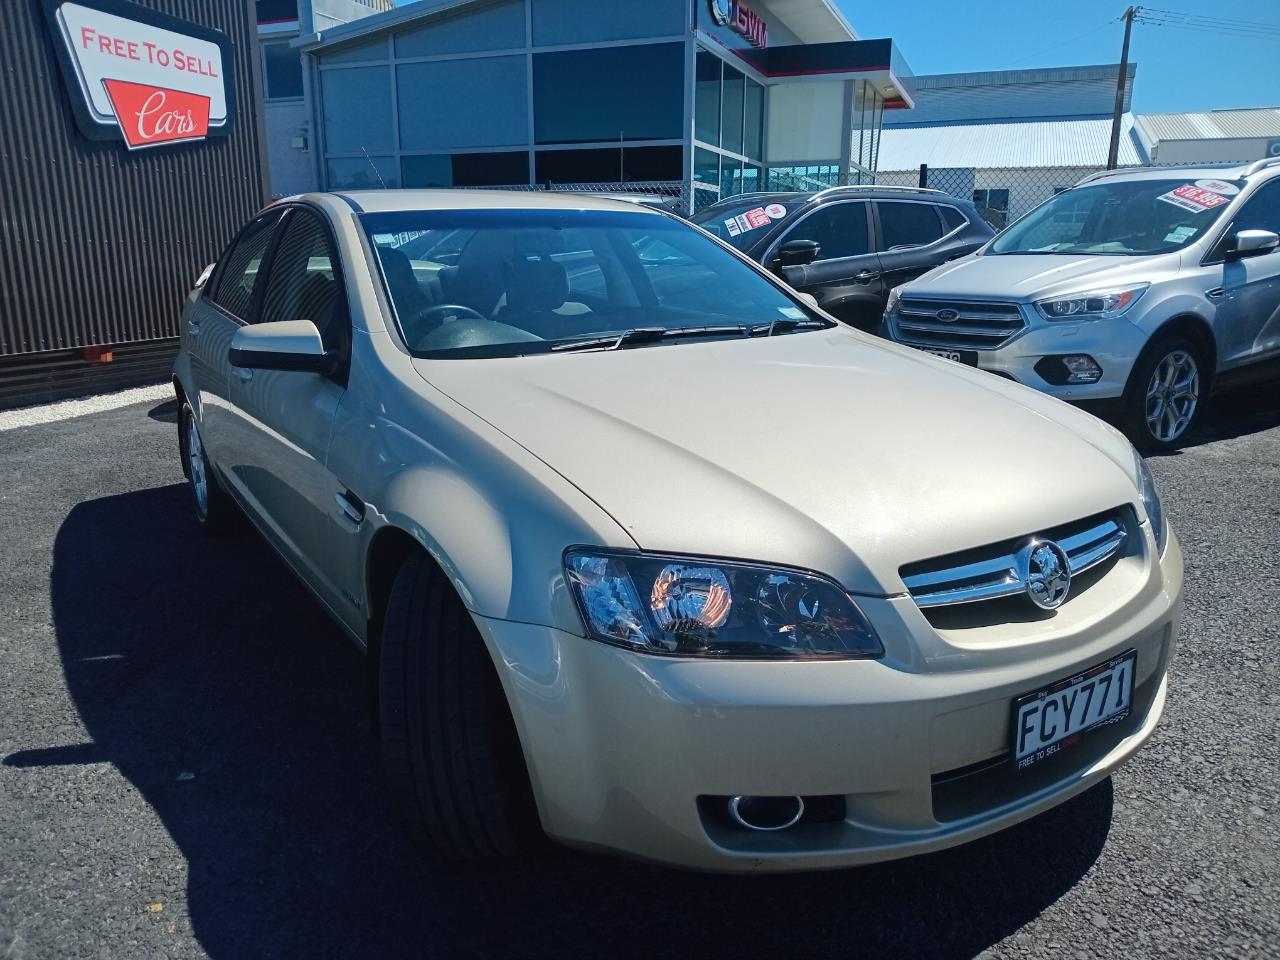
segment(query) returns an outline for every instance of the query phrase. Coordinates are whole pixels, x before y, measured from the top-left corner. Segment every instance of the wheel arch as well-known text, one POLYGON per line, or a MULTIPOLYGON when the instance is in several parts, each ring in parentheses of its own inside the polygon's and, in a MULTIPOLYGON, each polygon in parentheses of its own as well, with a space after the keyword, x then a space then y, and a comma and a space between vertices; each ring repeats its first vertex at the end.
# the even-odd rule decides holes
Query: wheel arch
POLYGON ((1173 336, 1185 336, 1198 346, 1205 362, 1202 374, 1212 385, 1217 367, 1218 347, 1212 328, 1204 318, 1192 313, 1184 313, 1173 317, 1160 326, 1148 341, 1146 350, 1152 350, 1161 340, 1173 336))

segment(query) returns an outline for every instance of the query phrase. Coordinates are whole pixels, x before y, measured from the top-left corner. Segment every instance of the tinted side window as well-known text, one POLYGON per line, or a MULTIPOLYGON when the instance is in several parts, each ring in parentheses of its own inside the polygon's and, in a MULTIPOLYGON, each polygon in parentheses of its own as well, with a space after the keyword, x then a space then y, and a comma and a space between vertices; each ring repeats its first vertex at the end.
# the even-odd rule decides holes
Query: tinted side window
POLYGON ((896 248, 918 246, 934 242, 942 236, 942 225, 935 206, 927 203, 877 202, 882 234, 882 250, 892 250, 896 248))
POLYGON ((795 240, 815 240, 821 247, 817 259, 821 261, 867 254, 870 250, 867 226, 867 206, 863 201, 830 204, 821 207, 806 217, 784 236, 783 242, 795 240))
POLYGON ((942 216, 945 223, 945 228, 948 233, 964 225, 968 222, 964 215, 957 208, 943 205, 938 208, 942 216))
POLYGON ((334 266, 336 256, 324 225, 316 216, 305 210, 294 210, 289 216, 273 259, 264 297, 261 322, 304 319, 312 321, 318 328, 327 349, 341 350, 345 346, 349 324, 342 286, 334 266))
POLYGON ((1254 195, 1248 199, 1232 221, 1232 232, 1248 229, 1257 229, 1280 233, 1280 179, 1261 186, 1254 195))
POLYGON ((252 304, 254 290, 259 276, 259 268, 281 216, 280 211, 274 211, 255 220, 244 229, 225 254, 206 293, 210 300, 238 318, 247 318, 252 304))

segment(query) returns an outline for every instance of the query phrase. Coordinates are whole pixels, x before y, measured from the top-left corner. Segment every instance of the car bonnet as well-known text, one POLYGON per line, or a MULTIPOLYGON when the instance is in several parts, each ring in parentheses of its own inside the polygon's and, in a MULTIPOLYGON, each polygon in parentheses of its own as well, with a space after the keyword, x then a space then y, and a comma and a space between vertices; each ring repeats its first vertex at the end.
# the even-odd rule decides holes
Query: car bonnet
POLYGON ((854 591, 882 595, 902 592, 898 569, 907 563, 1042 530, 1136 500, 1129 447, 1113 429, 1058 401, 987 374, 840 328, 771 337, 664 345, 613 351, 477 360, 415 360, 423 378, 500 430, 557 471, 609 513, 643 549, 765 561, 820 570, 854 591))

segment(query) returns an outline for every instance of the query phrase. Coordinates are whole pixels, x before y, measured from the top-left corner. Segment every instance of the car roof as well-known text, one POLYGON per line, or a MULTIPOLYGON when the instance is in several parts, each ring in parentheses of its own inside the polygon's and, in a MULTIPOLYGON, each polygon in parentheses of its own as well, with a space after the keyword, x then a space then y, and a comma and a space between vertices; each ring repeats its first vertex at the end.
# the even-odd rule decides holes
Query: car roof
POLYGON ((791 203, 843 199, 888 199, 899 198, 918 199, 964 205, 970 203, 966 199, 949 194, 944 191, 921 187, 877 185, 869 184, 835 187, 809 192, 791 191, 760 192, 737 194, 723 199, 699 211, 730 205, 781 203, 791 203))
POLYGON ((336 191, 328 195, 342 198, 362 212, 374 213, 429 210, 508 209, 621 211, 658 216, 663 214, 636 202, 586 194, 532 191, 442 189, 386 189, 381 190, 336 191))

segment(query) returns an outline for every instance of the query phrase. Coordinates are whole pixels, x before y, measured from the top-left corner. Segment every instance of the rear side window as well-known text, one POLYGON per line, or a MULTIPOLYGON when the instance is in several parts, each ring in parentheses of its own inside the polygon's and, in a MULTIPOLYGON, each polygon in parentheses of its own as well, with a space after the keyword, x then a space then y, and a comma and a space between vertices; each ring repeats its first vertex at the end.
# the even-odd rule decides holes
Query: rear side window
POLYGON ((932 204, 891 201, 881 201, 877 203, 882 234, 882 249, 888 251, 900 248, 920 246, 931 243, 941 238, 943 230, 936 207, 932 204))
POLYGON ((260 274, 260 267, 281 216, 281 211, 274 211, 256 219, 244 228, 225 254, 206 293, 209 299, 235 317, 243 319, 249 316, 255 288, 260 274))
POLYGON ((261 322, 307 319, 318 327, 326 349, 341 350, 346 342, 348 322, 341 282, 334 265, 336 256, 323 223, 307 210, 296 209, 290 213, 272 262, 263 302, 261 322))
POLYGON ((957 208, 949 206, 941 206, 938 208, 944 220, 946 232, 950 233, 952 231, 967 224, 967 220, 957 208))

